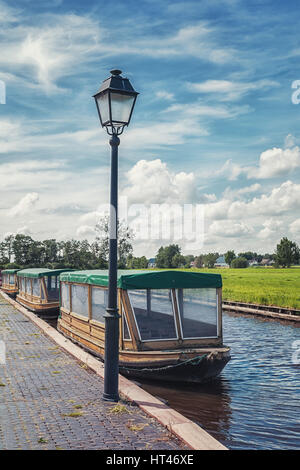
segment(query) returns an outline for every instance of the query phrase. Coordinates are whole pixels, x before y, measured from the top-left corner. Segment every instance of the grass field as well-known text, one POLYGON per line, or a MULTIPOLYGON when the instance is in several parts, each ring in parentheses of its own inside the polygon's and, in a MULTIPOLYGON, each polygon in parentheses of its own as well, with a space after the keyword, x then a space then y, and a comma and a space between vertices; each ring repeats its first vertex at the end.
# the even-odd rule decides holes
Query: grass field
POLYGON ((190 270, 202 272, 217 273, 222 275, 223 283, 223 300, 229 300, 279 306, 300 309, 300 268, 295 267, 287 269, 261 268, 231 269, 192 269, 190 270))

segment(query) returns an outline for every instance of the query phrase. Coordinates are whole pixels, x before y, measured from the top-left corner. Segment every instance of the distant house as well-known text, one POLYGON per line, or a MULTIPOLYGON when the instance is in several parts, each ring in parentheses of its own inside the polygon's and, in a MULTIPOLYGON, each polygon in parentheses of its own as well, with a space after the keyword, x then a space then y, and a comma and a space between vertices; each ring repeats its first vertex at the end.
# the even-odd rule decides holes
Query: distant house
POLYGON ((196 266, 196 262, 195 261, 191 261, 190 266, 190 267, 194 268, 192 267, 196 267, 195 264, 196 266))
POLYGON ((262 259, 261 263, 259 263, 263 266, 270 266, 274 264, 274 261, 270 259, 262 259))
POLYGON ((150 258, 148 261, 148 268, 154 268, 156 265, 156 259, 154 258, 150 258))
POLYGON ((254 260, 249 261, 249 266, 251 267, 255 266, 259 266, 260 264, 257 260, 253 259, 254 260))
POLYGON ((225 258, 223 254, 223 256, 218 257, 214 265, 214 267, 222 267, 227 268, 230 266, 225 262, 225 258))

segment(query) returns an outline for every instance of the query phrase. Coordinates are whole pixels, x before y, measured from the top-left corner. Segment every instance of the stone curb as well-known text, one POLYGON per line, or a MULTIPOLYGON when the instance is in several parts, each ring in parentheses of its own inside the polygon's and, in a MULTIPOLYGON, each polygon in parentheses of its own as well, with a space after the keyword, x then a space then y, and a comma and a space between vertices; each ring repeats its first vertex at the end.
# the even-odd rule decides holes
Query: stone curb
MULTIPOLYGON (((119 374, 119 391, 121 396, 140 407, 144 412, 156 420, 187 445, 194 450, 229 450, 199 426, 190 420, 168 406, 158 399, 142 389, 137 385, 119 374)), ((88 366, 92 370, 103 379, 104 377, 104 366, 102 362, 73 343, 39 317, 22 306, 17 302, 1 291, 1 295, 14 307, 29 319, 57 344, 77 359, 88 366)))

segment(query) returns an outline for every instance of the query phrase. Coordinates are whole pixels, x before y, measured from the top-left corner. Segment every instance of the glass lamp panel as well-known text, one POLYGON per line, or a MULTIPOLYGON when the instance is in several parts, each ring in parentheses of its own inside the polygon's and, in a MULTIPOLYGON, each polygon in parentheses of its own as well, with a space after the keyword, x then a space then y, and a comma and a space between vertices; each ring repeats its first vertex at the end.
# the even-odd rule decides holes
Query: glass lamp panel
POLYGON ((107 92, 106 94, 100 95, 97 99, 98 108, 100 113, 102 122, 103 124, 110 120, 109 105, 109 95, 107 92))
POLYGON ((119 122, 128 123, 130 116, 135 97, 135 96, 126 95, 113 92, 111 92, 111 100, 112 122, 119 122))

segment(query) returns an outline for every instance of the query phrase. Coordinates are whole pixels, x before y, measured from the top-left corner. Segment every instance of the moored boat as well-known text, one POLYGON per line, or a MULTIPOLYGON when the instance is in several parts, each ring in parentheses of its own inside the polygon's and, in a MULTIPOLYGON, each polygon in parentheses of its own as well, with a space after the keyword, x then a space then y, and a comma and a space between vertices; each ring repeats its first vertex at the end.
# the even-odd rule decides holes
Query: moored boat
MULTIPOLYGON (((219 374, 230 359, 230 348, 223 345, 222 332, 222 280, 220 275, 204 273, 177 271, 131 271, 118 271, 118 305, 120 317, 119 356, 119 364, 120 372, 128 377, 153 379, 169 381, 204 382, 211 380, 219 374)), ((60 332, 100 358, 104 361, 105 335, 105 319, 108 289, 108 272, 100 270, 67 272, 60 274, 60 315, 58 321, 58 328, 60 332)))
POLYGON ((18 286, 17 273, 20 269, 5 269, 7 270, 2 270, 2 284, 1 288, 4 292, 13 297, 18 293, 18 286))
POLYGON ((55 269, 53 270, 45 268, 31 268, 21 270, 17 273, 19 289, 19 292, 16 299, 20 304, 33 311, 42 315, 57 316, 59 311, 59 275, 63 272, 68 270, 66 269, 55 269))

